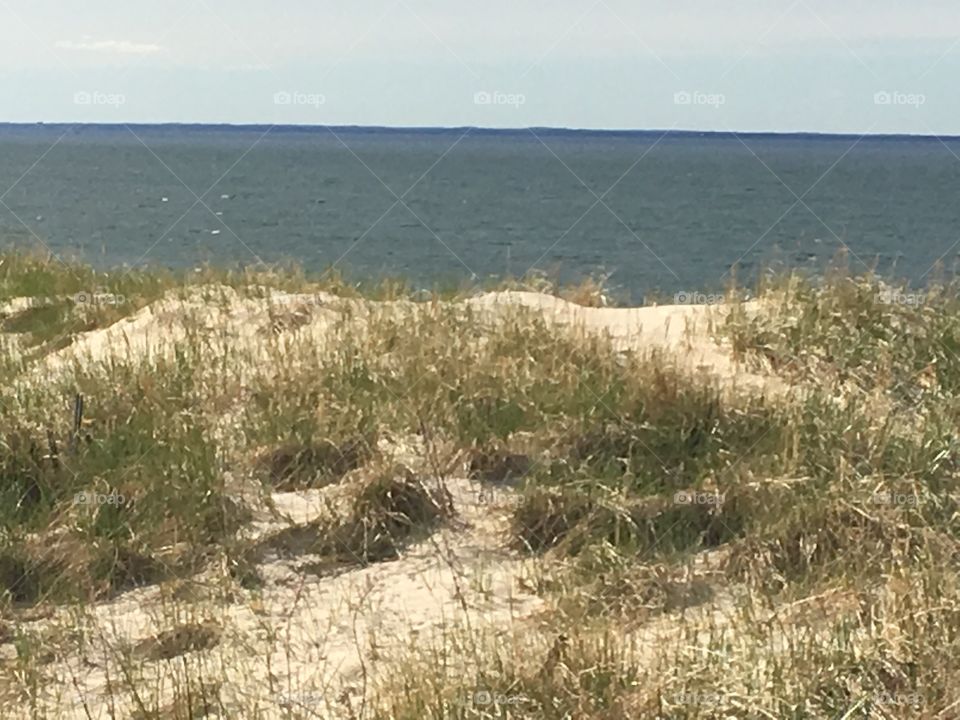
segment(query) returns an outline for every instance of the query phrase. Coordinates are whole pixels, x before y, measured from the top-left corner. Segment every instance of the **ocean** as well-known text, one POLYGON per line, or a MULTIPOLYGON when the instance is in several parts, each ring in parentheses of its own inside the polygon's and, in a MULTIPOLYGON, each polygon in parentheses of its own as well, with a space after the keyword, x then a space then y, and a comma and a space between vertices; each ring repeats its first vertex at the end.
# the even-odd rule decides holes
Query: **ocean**
POLYGON ((875 268, 879 273, 923 285, 938 262, 952 271, 960 246, 960 139, 665 132, 608 132, 553 130, 409 129, 195 126, 0 125, 0 243, 24 247, 45 246, 103 267, 153 265, 183 268, 206 262, 228 266, 295 261, 312 271, 335 267, 352 281, 399 275, 425 287, 541 272, 564 283, 599 275, 635 301, 651 294, 714 293, 729 283, 732 271, 748 287, 766 269, 824 269, 844 248, 853 271, 875 268))

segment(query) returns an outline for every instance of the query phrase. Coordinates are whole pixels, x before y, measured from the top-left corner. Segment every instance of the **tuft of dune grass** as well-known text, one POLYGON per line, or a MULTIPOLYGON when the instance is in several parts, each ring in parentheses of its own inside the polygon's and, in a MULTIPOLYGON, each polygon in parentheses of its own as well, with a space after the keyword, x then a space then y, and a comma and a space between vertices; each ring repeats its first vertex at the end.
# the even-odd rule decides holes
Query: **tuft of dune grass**
POLYGON ((345 513, 318 519, 309 523, 282 530, 258 542, 253 552, 261 556, 270 551, 283 555, 317 555, 331 567, 371 563, 393 558, 414 539, 421 537, 440 521, 453 513, 450 500, 443 489, 418 477, 405 465, 395 464, 371 470, 363 479, 356 479, 349 496, 345 513))

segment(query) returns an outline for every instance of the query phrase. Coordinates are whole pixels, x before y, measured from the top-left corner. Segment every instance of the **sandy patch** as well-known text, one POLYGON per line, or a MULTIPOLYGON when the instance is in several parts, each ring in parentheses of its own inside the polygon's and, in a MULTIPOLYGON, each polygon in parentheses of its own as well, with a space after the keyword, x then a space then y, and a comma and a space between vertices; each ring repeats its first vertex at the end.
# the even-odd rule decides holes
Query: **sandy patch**
MULTIPOLYGON (((315 575, 310 569, 315 557, 269 558, 259 568, 266 583, 260 592, 212 601, 219 592, 211 577, 195 577, 173 603, 168 588, 145 587, 93 606, 83 618, 61 607, 51 617, 29 625, 37 633, 67 630, 86 636, 81 653, 72 648, 45 668, 39 704, 56 718, 133 717, 138 704, 124 692, 124 664, 132 667, 146 698, 173 698, 170 678, 187 656, 197 668, 203 666, 207 681, 223 682, 222 699, 239 710, 259 706, 263 718, 284 717, 291 706, 311 717, 348 717, 348 708, 385 678, 378 672, 416 643, 441 647, 450 633, 510 628, 542 607, 543 600, 523 589, 524 560, 502 549, 510 496, 464 479, 448 480, 457 516, 429 538, 408 548, 399 559, 330 575, 315 575), (172 627, 209 622, 222 629, 216 646, 165 659, 139 657, 137 650, 157 634, 172 627), (207 601, 190 602, 191 590, 207 601)), ((322 490, 299 493, 277 493, 272 499, 280 514, 296 521, 293 525, 281 519, 256 524, 255 534, 264 535, 311 521, 328 508, 322 490)), ((2 646, 4 661, 13 664, 13 645, 2 646)))

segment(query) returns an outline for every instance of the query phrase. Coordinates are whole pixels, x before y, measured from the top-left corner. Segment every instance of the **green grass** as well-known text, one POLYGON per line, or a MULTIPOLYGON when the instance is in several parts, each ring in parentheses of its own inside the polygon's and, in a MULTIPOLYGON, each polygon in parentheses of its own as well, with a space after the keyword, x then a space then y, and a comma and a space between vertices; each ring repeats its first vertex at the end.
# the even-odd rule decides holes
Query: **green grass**
MULTIPOLYGON (((533 312, 513 309, 494 322, 458 303, 432 301, 386 305, 359 300, 415 298, 412 287, 389 281, 373 291, 293 271, 112 274, 13 255, 0 262, 0 298, 44 297, 54 302, 4 317, 2 332, 42 351, 0 364, 0 593, 16 608, 109 598, 127 589, 219 570, 234 596, 262 592, 258 568, 268 553, 319 555, 318 574, 373 566, 459 522, 444 488, 449 477, 468 467, 480 483, 510 485, 501 549, 531 563, 530 583, 544 599, 542 622, 486 637, 478 630, 451 629, 443 647, 413 647, 370 701, 367 718, 555 718, 868 717, 948 717, 960 683, 946 659, 960 655, 960 498, 957 436, 960 378, 960 298, 953 286, 931 286, 912 304, 874 278, 834 273, 819 281, 783 277, 760 288, 757 314, 733 305, 717 325, 742 361, 787 380, 795 391, 781 396, 729 392, 719 381, 691 377, 668 360, 617 353, 608 338, 558 331, 533 312), (263 297, 265 288, 332 293, 356 304, 271 310, 252 344, 221 334, 201 316, 183 319, 187 332, 167 353, 65 364, 53 378, 31 374, 66 335, 108 325, 164 296, 215 283, 237 288, 242 298, 263 297), (343 489, 347 499, 336 513, 257 542, 247 541, 253 511, 235 498, 227 479, 254 487, 263 506, 269 493, 343 489), (94 288, 132 299, 85 315, 68 296, 94 288), (78 443, 71 440, 70 402, 76 392, 86 397, 86 421, 78 443), (644 640, 643 633, 661 621, 679 633, 669 643, 644 640), (500 705, 463 701, 479 691, 518 700, 500 705), (819 606, 817 598, 831 598, 818 618, 792 615, 819 606), (123 498, 124 502, 77 502, 90 494, 123 498), (313 332, 320 312, 331 312, 328 326, 313 332), (404 451, 417 462, 395 462, 404 451)), ((564 292, 594 306, 608 301, 597 283, 564 292)), ((23 647, 21 691, 39 664, 23 647)), ((230 308, 230 299, 211 292, 203 309, 230 308)), ((192 710, 173 707, 170 717, 189 717, 192 710)))

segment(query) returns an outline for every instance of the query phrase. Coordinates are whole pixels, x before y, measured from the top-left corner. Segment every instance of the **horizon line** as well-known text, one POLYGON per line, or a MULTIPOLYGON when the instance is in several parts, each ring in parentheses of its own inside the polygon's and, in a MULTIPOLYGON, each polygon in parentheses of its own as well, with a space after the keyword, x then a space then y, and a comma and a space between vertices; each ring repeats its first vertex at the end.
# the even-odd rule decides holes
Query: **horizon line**
POLYGON ((960 135, 928 133, 872 133, 773 130, 754 130, 678 129, 577 128, 561 126, 496 127, 465 125, 442 126, 416 125, 376 125, 342 124, 191 122, 100 122, 40 121, 26 122, 0 121, 0 129, 11 128, 33 129, 41 127, 64 129, 72 127, 93 129, 100 128, 104 129, 134 127, 141 128, 176 128, 199 129, 308 131, 327 130, 396 133, 474 133, 487 135, 537 133, 626 136, 699 136, 814 138, 912 139, 917 140, 960 140, 960 135))

